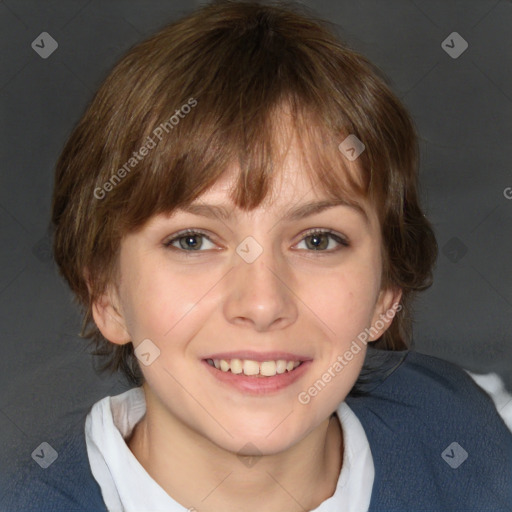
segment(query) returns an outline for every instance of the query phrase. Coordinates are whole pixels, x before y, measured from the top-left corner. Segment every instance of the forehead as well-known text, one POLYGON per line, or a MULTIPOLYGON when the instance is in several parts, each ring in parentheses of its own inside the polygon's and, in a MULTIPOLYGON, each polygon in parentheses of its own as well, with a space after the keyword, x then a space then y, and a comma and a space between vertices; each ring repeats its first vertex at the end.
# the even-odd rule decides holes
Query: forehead
MULTIPOLYGON (((317 180, 314 172, 307 168, 311 163, 306 155, 300 150, 295 136, 288 143, 276 168, 273 177, 271 190, 256 211, 275 212, 287 220, 298 220, 336 206, 344 206, 352 209, 363 217, 366 223, 371 222, 375 212, 366 197, 358 194, 347 186, 346 194, 334 196, 328 193, 317 180)), ((239 182, 237 165, 232 164, 213 186, 189 204, 181 207, 179 210, 198 215, 210 217, 217 217, 225 220, 242 212, 232 201, 232 195, 239 182)), ((344 166, 345 170, 337 170, 332 172, 346 172, 357 182, 360 175, 360 170, 356 163, 347 161, 344 166)))
MULTIPOLYGON (((365 198, 347 195, 334 198, 323 192, 300 166, 295 167, 286 166, 275 182, 273 192, 257 207, 249 212, 241 209, 232 202, 230 193, 237 184, 236 168, 224 176, 206 192, 190 203, 179 208, 169 213, 170 218, 181 214, 189 214, 229 223, 240 219, 242 215, 253 217, 268 216, 274 224, 276 219, 280 222, 291 223, 300 221, 316 214, 333 211, 338 213, 342 212, 343 220, 352 219, 357 222, 365 229, 373 230, 378 229, 378 219, 375 211, 365 198)), ((289 163, 297 161, 290 159, 289 163)))

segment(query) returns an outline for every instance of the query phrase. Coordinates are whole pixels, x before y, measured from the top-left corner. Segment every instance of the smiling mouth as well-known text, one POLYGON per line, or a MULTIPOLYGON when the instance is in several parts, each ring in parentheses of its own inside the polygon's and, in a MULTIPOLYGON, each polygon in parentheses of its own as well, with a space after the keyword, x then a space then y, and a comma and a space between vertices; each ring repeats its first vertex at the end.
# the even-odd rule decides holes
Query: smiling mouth
POLYGON ((280 359, 261 362, 248 359, 206 359, 207 363, 221 372, 252 377, 266 378, 291 372, 304 363, 301 361, 286 360, 280 359))

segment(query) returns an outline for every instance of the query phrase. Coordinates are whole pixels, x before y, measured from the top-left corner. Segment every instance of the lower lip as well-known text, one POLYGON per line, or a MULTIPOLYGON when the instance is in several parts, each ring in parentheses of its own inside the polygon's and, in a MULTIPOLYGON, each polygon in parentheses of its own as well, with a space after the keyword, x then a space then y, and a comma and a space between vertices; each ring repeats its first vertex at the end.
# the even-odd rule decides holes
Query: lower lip
POLYGON ((212 366, 204 359, 202 362, 216 379, 235 388, 244 393, 258 396, 271 394, 279 391, 289 386, 303 376, 308 369, 312 361, 306 361, 292 371, 281 374, 277 374, 271 377, 251 376, 247 376, 243 374, 234 374, 229 371, 225 372, 219 370, 212 366))

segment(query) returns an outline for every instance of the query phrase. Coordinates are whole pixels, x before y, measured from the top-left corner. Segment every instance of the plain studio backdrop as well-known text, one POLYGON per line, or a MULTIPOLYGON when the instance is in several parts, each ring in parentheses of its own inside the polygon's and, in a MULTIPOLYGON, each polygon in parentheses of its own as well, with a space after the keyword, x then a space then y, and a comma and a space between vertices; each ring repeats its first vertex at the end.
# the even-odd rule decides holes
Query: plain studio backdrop
MULTIPOLYGON (((505 0, 428 0, 362 1, 322 0, 303 2, 323 18, 337 24, 339 36, 381 68, 390 79, 393 90, 411 112, 420 134, 422 195, 424 208, 434 227, 440 250, 433 286, 417 300, 413 349, 454 362, 475 373, 497 373, 512 391, 512 115, 512 2, 505 0)), ((108 71, 128 48, 200 4, 188 1, 4 0, 0 4, 2 58, 0 78, 1 134, 0 230, 1 234, 0 262, 1 379, 0 414, 2 477, 15 472, 18 464, 34 463, 30 455, 41 442, 51 443, 57 429, 77 420, 98 399, 130 388, 123 378, 96 375, 84 340, 79 338, 80 315, 52 260, 48 235, 54 164, 70 132, 108 71)))

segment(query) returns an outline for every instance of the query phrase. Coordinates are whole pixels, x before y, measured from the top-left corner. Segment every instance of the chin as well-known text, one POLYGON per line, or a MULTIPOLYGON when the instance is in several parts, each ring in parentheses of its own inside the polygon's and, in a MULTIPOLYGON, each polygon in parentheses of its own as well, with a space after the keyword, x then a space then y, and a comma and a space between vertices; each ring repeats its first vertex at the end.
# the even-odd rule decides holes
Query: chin
POLYGON ((265 428, 258 429, 253 425, 242 424, 237 428, 227 426, 227 429, 233 437, 225 436, 221 439, 215 440, 211 440, 221 448, 232 452, 241 456, 251 456, 272 455, 285 451, 300 441, 307 436, 308 432, 304 431, 304 425, 291 426, 284 422, 279 426, 282 417, 279 421, 274 421, 271 428, 266 423, 265 428))

